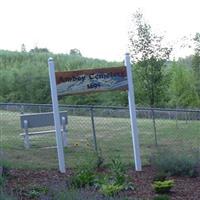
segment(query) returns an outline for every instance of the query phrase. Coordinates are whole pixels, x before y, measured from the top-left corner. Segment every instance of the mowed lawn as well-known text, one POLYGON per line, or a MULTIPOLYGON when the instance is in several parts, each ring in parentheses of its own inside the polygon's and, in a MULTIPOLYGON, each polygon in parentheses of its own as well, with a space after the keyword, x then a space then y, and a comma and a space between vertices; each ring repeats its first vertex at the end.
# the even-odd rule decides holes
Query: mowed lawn
MULTIPOLYGON (((23 143, 23 139, 19 134, 24 131, 20 128, 20 114, 16 112, 12 112, 0 111, 0 150, 1 162, 18 167, 35 168, 57 168, 57 157, 55 135, 51 134, 38 136, 34 136, 30 138, 32 147, 28 150, 24 149, 23 143)), ((157 119, 156 122, 157 142, 158 146, 155 145, 155 136, 152 119, 137 119, 138 124, 140 145, 143 164, 147 164, 151 155, 159 148, 174 149, 175 151, 183 148, 188 151, 200 148, 200 121, 181 121, 157 119)), ((94 119, 98 153, 104 160, 107 164, 112 158, 120 156, 120 158, 126 165, 133 164, 133 153, 130 124, 130 120, 127 118, 95 117, 94 119)), ((68 147, 65 148, 65 158, 67 167, 74 167, 82 164, 96 162, 97 155, 94 146, 94 140, 91 119, 90 117, 82 116, 69 116, 68 131, 68 147)), ((52 127, 48 127, 42 130, 54 128, 52 127)), ((31 129, 30 129, 30 131, 36 131, 31 129)))

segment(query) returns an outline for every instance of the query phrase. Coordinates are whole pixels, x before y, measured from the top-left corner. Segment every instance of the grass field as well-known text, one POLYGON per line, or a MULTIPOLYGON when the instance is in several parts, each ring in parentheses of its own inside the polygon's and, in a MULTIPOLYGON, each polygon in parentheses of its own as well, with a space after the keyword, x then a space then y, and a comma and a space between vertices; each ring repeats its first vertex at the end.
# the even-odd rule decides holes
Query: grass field
MULTIPOLYGON (((55 138, 54 134, 31 137, 31 143, 32 147, 28 150, 24 149, 22 136, 18 135, 24 131, 20 129, 19 113, 13 112, 0 111, 0 151, 1 161, 5 164, 12 165, 16 167, 37 168, 57 168, 57 156, 55 138)), ((183 149, 186 151, 199 150, 200 146, 200 121, 185 121, 165 120, 156 120, 156 125, 158 146, 156 148, 154 133, 153 124, 151 119, 138 119, 139 137, 143 164, 147 164, 151 155, 159 148, 172 149, 176 151, 183 149)), ((120 156, 121 160, 128 165, 133 163, 132 141, 131 138, 130 123, 128 118, 95 117, 95 128, 99 153, 105 161, 107 163, 114 157, 120 156)), ((90 117, 80 116, 69 116, 68 135, 68 147, 65 148, 65 152, 66 166, 71 167, 81 165, 85 163, 91 163, 96 161, 96 156, 94 148, 91 119, 90 117)))

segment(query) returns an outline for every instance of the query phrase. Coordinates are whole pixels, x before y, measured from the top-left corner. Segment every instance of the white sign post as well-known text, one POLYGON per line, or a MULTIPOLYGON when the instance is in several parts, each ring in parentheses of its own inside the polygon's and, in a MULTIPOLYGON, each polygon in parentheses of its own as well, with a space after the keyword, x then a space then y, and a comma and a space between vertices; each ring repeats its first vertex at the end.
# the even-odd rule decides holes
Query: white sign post
POLYGON ((64 153, 63 148, 63 144, 61 132, 61 124, 59 114, 58 101, 57 92, 55 76, 55 70, 53 58, 49 58, 48 60, 49 72, 50 82, 51 90, 51 94, 53 109, 54 118, 54 122, 56 133, 56 137, 57 149, 59 165, 59 169, 61 173, 65 173, 66 172, 65 165, 64 153))
POLYGON ((133 83, 131 67, 130 58, 129 54, 127 53, 125 56, 125 64, 127 72, 128 84, 128 92, 129 108, 131 124, 132 139, 133 147, 134 159, 135 163, 135 167, 136 171, 140 171, 142 170, 141 163, 140 149, 138 135, 138 131, 136 119, 136 115, 135 100, 133 83))

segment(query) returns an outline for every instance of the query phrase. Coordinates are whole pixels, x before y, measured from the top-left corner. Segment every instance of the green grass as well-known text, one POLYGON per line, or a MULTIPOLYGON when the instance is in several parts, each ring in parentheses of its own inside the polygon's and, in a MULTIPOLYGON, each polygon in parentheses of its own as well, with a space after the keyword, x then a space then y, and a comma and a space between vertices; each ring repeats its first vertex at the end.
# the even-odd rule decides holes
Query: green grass
MULTIPOLYGON (((20 127, 20 114, 15 112, 10 112, 0 111, 0 152, 1 162, 9 166, 10 165, 20 168, 57 168, 57 157, 55 137, 53 134, 31 137, 32 148, 26 151, 23 146, 23 139, 19 134, 23 132, 20 127)), ((133 158, 130 122, 128 118, 115 118, 95 117, 95 124, 98 147, 105 162, 108 163, 111 158, 119 156, 124 164, 128 165, 133 164, 133 158)), ((65 148, 65 157, 67 167, 74 167, 89 162, 94 163, 96 160, 96 155, 94 150, 91 118, 84 116, 69 116, 68 147, 65 148)), ((200 144, 200 121, 178 121, 178 128, 175 120, 156 120, 158 147, 162 148, 171 149, 185 148, 188 152, 192 149, 198 149, 200 144)), ((143 164, 147 164, 149 157, 155 150, 155 141, 154 137, 153 124, 151 119, 138 119, 139 136, 141 148, 141 152, 143 164)))

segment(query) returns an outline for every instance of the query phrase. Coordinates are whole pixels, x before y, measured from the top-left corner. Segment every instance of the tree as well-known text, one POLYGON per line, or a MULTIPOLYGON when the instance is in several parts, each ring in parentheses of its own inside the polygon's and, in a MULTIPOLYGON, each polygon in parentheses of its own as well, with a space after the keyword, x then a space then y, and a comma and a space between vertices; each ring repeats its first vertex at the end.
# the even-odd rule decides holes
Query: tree
POLYGON ((50 51, 46 48, 39 48, 36 46, 35 48, 30 50, 30 53, 50 53, 50 51))
POLYGON ((129 40, 130 42, 129 47, 132 59, 137 62, 136 69, 136 74, 135 74, 138 78, 141 85, 141 90, 143 91, 143 95, 147 98, 148 104, 152 107, 158 106, 162 101, 165 89, 166 84, 165 83, 165 76, 164 67, 173 48, 163 47, 162 43, 164 38, 163 36, 159 36, 152 32, 151 26, 145 22, 143 15, 139 10, 133 16, 133 23, 134 27, 129 33, 129 40))
POLYGON ((169 86, 170 102, 169 101, 170 106, 173 106, 178 107, 176 106, 183 107, 198 107, 200 102, 198 96, 197 92, 195 89, 195 83, 194 74, 192 71, 192 69, 187 67, 180 63, 173 62, 173 63, 170 69, 170 76, 171 78, 169 86))
POLYGON ((82 56, 82 55, 79 49, 73 48, 75 49, 71 49, 70 51, 70 55, 78 56, 82 56))
POLYGON ((192 59, 192 67, 195 75, 196 85, 195 83, 196 87, 196 90, 200 98, 200 33, 196 33, 196 34, 193 40, 194 40, 195 47, 194 49, 195 53, 192 59))

